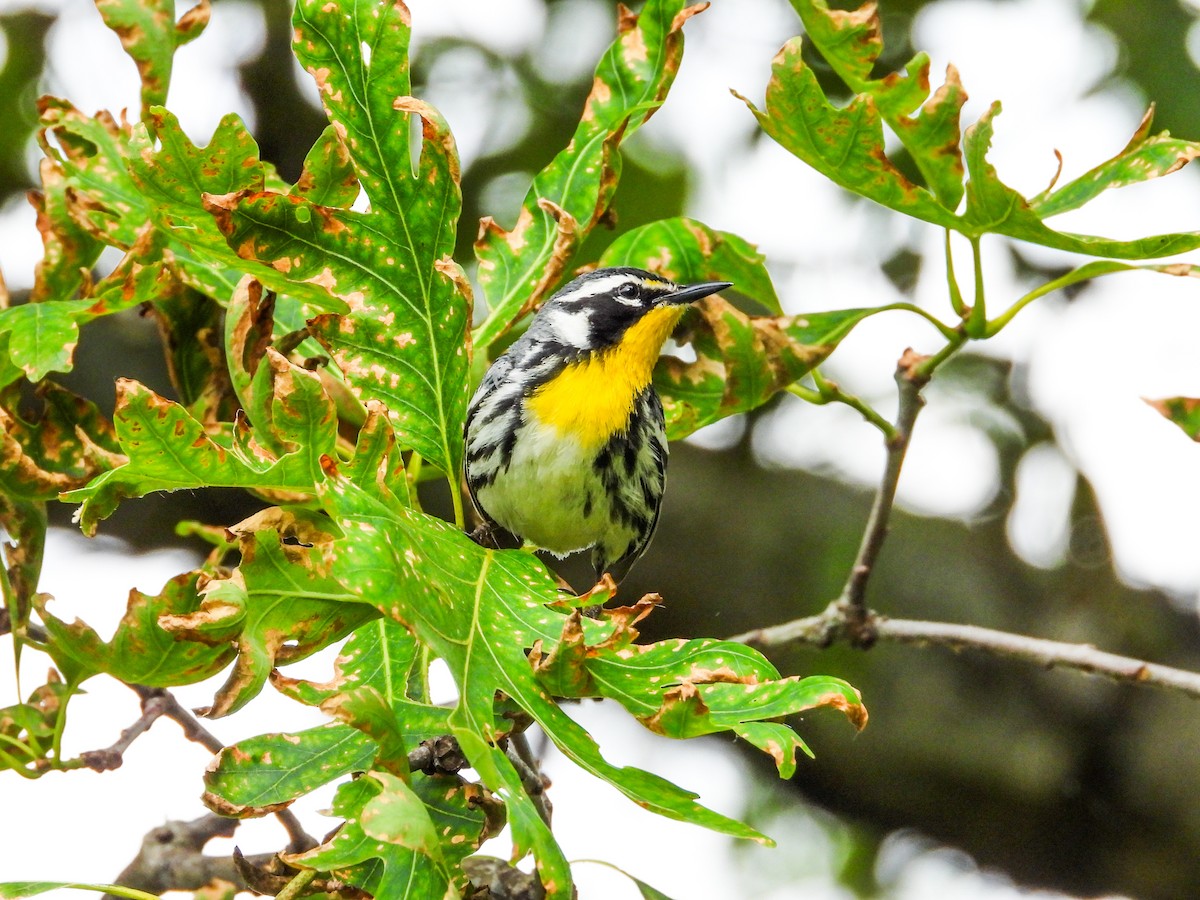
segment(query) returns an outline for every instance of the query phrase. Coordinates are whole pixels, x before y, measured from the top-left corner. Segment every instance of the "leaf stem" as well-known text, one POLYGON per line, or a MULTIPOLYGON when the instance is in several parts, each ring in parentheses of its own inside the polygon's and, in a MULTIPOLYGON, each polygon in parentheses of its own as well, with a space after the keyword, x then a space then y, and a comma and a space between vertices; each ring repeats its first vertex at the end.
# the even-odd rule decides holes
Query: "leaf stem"
POLYGON ((986 336, 987 323, 986 314, 985 288, 982 269, 981 252, 981 243, 979 237, 971 237, 971 241, 974 275, 974 296, 973 305, 968 314, 965 324, 967 335, 973 338, 980 338, 986 336))
POLYGON ((816 387, 815 391, 797 383, 789 386, 788 391, 798 397, 816 405, 825 405, 832 402, 837 402, 848 406, 860 413, 866 421, 878 428, 888 441, 894 437, 894 427, 871 406, 857 396, 844 392, 836 382, 830 381, 820 374, 819 370, 814 368, 810 372, 816 387))
POLYGON ((955 273, 952 252, 951 240, 952 232, 948 227, 945 231, 944 251, 946 264, 946 275, 951 305, 954 311, 961 319, 965 319, 969 312, 962 295, 955 273))
POLYGON ((455 474, 447 473, 446 477, 450 489, 454 512, 454 519, 456 527, 460 530, 465 530, 465 514, 461 486, 455 474))
POLYGON ((318 871, 314 869, 301 869, 276 895, 276 900, 294 900, 302 895, 306 887, 316 878, 318 871))
POLYGON ((1050 293, 1080 282, 1112 273, 1131 270, 1137 267, 1114 261, 1096 261, 1082 266, 1038 287, 1019 298, 1004 312, 986 324, 984 336, 990 338, 1006 327, 1017 314, 1032 302, 1050 293))
POLYGON ((890 304, 880 310, 901 310, 911 312, 923 318, 936 328, 942 335, 948 339, 952 338, 957 332, 954 328, 945 324, 935 316, 926 310, 912 303, 904 302, 890 304))

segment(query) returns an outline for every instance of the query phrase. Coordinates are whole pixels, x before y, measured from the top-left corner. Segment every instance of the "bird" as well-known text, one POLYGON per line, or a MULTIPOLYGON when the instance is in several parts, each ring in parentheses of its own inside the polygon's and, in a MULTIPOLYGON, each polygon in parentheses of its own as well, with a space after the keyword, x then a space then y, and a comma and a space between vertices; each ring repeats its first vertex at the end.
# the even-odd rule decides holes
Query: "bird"
POLYGON ((499 526, 519 539, 559 558, 589 549, 598 584, 606 572, 618 583, 646 550, 656 528, 664 491, 668 452, 663 405, 651 381, 653 367, 667 338, 692 303, 734 285, 721 281, 682 285, 639 267, 601 267, 577 277, 552 295, 536 313, 525 333, 490 365, 468 405, 464 428, 466 483, 484 534, 499 526))

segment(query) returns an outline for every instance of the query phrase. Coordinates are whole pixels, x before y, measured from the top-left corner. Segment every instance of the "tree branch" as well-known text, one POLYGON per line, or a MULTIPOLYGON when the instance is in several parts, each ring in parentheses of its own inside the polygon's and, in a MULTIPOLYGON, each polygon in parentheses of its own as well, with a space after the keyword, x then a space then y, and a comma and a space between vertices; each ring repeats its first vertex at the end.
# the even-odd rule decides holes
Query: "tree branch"
POLYGON ((546 793, 549 782, 541 773, 538 761, 534 755, 524 732, 514 732, 509 737, 507 754, 520 776, 524 789, 533 802, 540 816, 548 827, 551 826, 552 805, 546 793))
POLYGON ((898 387, 899 407, 892 434, 887 443, 887 461, 879 489, 876 494, 857 555, 837 603, 842 609, 844 623, 851 643, 862 648, 869 647, 875 638, 870 628, 871 616, 865 600, 866 587, 888 532, 888 522, 904 460, 916 419, 924 403, 920 393, 930 377, 921 365, 927 360, 909 348, 902 356, 897 367, 895 378, 898 387))
MULTIPOLYGON (((130 688, 142 698, 144 711, 152 701, 162 706, 159 715, 165 716, 177 722, 187 739, 200 744, 214 754, 220 753, 224 748, 224 743, 205 728, 191 712, 181 705, 172 693, 162 688, 151 688, 143 685, 129 684, 130 688)), ((318 842, 306 832, 299 820, 289 809, 275 811, 275 816, 288 834, 289 842, 287 848, 289 852, 301 852, 316 846, 318 842)))
POLYGON ((117 741, 108 748, 83 752, 80 757, 85 766, 97 772, 109 771, 120 767, 123 762, 123 754, 138 736, 148 730, 157 719, 167 713, 169 695, 164 692, 151 692, 142 698, 142 715, 129 727, 122 731, 117 741))
MULTIPOLYGON (((1200 674, 1103 651, 1091 645, 1060 642, 971 625, 889 618, 868 611, 866 623, 877 640, 897 643, 943 646, 957 651, 967 649, 1028 661, 1046 668, 1064 668, 1101 676, 1120 682, 1153 686, 1200 699, 1200 674)), ((855 639, 845 610, 840 601, 834 601, 821 614, 737 635, 729 640, 764 648, 796 643, 824 648, 840 640, 862 647, 855 639)))

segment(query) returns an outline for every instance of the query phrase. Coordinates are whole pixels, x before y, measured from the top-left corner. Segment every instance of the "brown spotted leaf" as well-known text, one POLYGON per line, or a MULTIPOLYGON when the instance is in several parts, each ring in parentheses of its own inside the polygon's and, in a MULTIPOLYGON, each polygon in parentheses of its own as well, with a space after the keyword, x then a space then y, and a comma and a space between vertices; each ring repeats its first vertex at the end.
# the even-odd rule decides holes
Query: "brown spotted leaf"
POLYGON ((854 326, 879 309, 855 309, 786 317, 749 317, 718 297, 709 297, 684 322, 692 330, 684 335, 698 357, 690 363, 674 357, 663 357, 654 371, 654 384, 662 398, 670 438, 677 439, 730 414, 753 409, 821 363, 854 326))
POLYGON ((39 595, 38 612, 50 637, 49 652, 68 680, 76 684, 95 674, 104 673, 127 683, 166 687, 194 683, 210 677, 225 668, 234 656, 228 643, 210 645, 189 641, 180 641, 158 624, 161 616, 190 614, 199 608, 198 583, 208 575, 201 570, 177 576, 167 583, 158 595, 148 595, 135 589, 129 592, 126 611, 112 639, 103 642, 92 628, 77 618, 72 624, 61 621, 46 606, 47 595, 39 595))
POLYGON ((305 2, 298 3, 294 15, 296 54, 317 82, 326 110, 371 205, 368 213, 315 204, 306 191, 289 195, 241 190, 205 198, 207 207, 230 246, 264 285, 308 303, 350 310, 312 319, 309 329, 327 349, 360 401, 382 400, 392 416, 399 441, 447 473, 457 472, 461 463, 461 425, 466 403, 467 348, 470 296, 465 276, 451 257, 460 205, 458 157, 446 123, 436 110, 409 96, 407 10, 402 3, 305 2), (410 149, 410 126, 415 116, 423 125, 418 159, 410 149))
POLYGON ((205 714, 214 719, 236 711, 259 693, 274 667, 299 660, 341 638, 377 614, 367 606, 347 601, 354 597, 331 573, 333 542, 326 520, 307 514, 291 514, 276 509, 265 511, 231 530, 239 540, 242 561, 228 577, 209 581, 204 587, 202 600, 194 613, 162 616, 158 623, 178 639, 224 648, 233 640, 238 653, 231 673, 205 714))
POLYGON ((0 393, 0 492, 10 497, 42 501, 56 499, 59 492, 82 486, 105 467, 97 455, 116 452, 118 447, 111 422, 90 402, 48 381, 42 383, 37 390, 37 408, 35 412, 18 412, 19 392, 13 387, 0 393))
POLYGON ((254 431, 228 427, 208 429, 182 406, 161 397, 135 381, 120 378, 117 387, 117 406, 114 419, 119 444, 128 461, 102 474, 87 485, 64 496, 68 502, 83 502, 79 520, 85 533, 94 533, 99 520, 109 516, 122 499, 159 491, 218 486, 305 493, 311 494, 322 477, 320 457, 333 453, 336 440, 336 413, 317 376, 291 364, 270 350, 273 392, 267 421, 256 423, 256 431, 271 438, 257 441, 254 431), (265 447, 264 443, 281 448, 277 455, 265 447))
POLYGON ((489 316, 474 335, 477 346, 488 347, 518 319, 557 288, 577 248, 608 209, 620 175, 619 144, 632 133, 662 104, 677 72, 683 52, 682 25, 708 4, 684 7, 685 0, 650 0, 636 17, 623 19, 621 32, 598 64, 591 90, 572 140, 534 179, 513 228, 506 230, 489 218, 483 219, 475 250, 479 263, 478 277, 487 302, 489 316))
POLYGON ((948 68, 945 85, 929 97, 928 59, 921 53, 904 70, 876 79, 870 76, 883 47, 875 3, 866 3, 852 11, 829 10, 825 0, 792 0, 814 45, 855 94, 841 109, 829 102, 802 53, 802 38, 791 39, 776 56, 762 111, 746 101, 765 133, 836 184, 892 209, 974 238, 995 233, 1061 250, 1101 257, 1140 259, 1167 256, 1200 247, 1200 232, 1171 233, 1124 241, 1057 231, 1044 224, 1045 217, 1080 206, 1105 190, 1173 172, 1199 153, 1197 146, 1162 135, 1150 138, 1146 122, 1124 152, 1054 193, 1047 192, 1030 201, 1002 181, 987 158, 999 106, 997 102, 975 123, 960 134, 959 112, 966 96, 953 67, 948 68), (927 184, 917 185, 902 173, 886 152, 883 128, 885 122, 900 139, 927 184), (916 118, 911 115, 924 100, 924 105, 916 118), (962 185, 964 162, 968 181, 962 185), (966 206, 957 212, 965 193, 966 206))
POLYGON ((151 106, 165 104, 176 48, 198 36, 207 24, 210 14, 209 0, 201 0, 176 23, 174 0, 96 0, 96 5, 106 25, 118 35, 125 50, 137 65, 142 84, 141 93, 142 116, 146 115, 151 106))

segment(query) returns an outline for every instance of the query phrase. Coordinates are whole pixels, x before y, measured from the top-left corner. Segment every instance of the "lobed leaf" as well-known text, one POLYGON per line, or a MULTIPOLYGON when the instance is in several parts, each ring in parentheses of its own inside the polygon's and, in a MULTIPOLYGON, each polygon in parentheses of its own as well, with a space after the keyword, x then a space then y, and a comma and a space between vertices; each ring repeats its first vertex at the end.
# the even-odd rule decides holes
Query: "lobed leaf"
POLYGON ((446 473, 457 473, 461 465, 461 423, 466 407, 466 341, 472 300, 465 276, 452 257, 461 202, 457 151, 445 121, 435 109, 412 97, 408 70, 409 12, 401 1, 366 5, 348 0, 301 0, 294 11, 295 53, 316 81, 325 109, 349 155, 372 210, 367 215, 335 210, 302 200, 250 195, 210 206, 238 255, 263 261, 285 272, 290 283, 316 282, 349 304, 350 313, 318 318, 311 326, 360 400, 381 399, 392 413, 400 439, 446 473), (415 115, 422 123, 422 137, 416 166, 410 148, 410 123, 415 115))
POLYGON ((1166 134, 1150 137, 1147 117, 1122 153, 1054 192, 1047 190, 1030 201, 1002 182, 987 157, 992 135, 992 120, 1001 108, 997 102, 960 138, 959 114, 966 97, 953 66, 948 68, 945 84, 927 100, 929 59, 920 53, 900 72, 877 79, 869 77, 883 48, 875 3, 867 3, 852 11, 829 10, 825 0, 792 0, 813 43, 855 94, 845 109, 831 105, 803 57, 800 37, 786 43, 774 60, 764 111, 745 101, 767 134, 836 184, 899 212, 977 238, 986 233, 996 233, 1049 247, 1093 256, 1139 259, 1171 255, 1200 247, 1200 232, 1172 233, 1131 240, 1117 240, 1057 231, 1043 224, 1044 218, 1081 206, 1104 190, 1168 174, 1200 154, 1200 145, 1172 139, 1166 134), (928 187, 914 185, 887 157, 883 135, 885 120, 912 156, 928 187), (965 187, 966 206, 961 215, 955 213, 965 192, 962 183, 964 158, 969 179, 965 187), (924 101, 919 117, 910 115, 924 101))
MULTIPOLYGON (((383 772, 374 772, 340 786, 331 810, 346 821, 322 846, 299 854, 288 854, 283 858, 291 865, 327 871, 379 897, 416 900, 448 896, 453 878, 440 851, 450 842, 439 842, 434 825, 423 799, 400 779, 383 772), (358 867, 376 859, 382 864, 365 870, 358 867)), ((473 815, 478 823, 477 833, 483 833, 484 814, 470 811, 467 792, 456 788, 452 792, 460 798, 462 817, 469 821, 473 815)), ((422 779, 418 784, 431 795, 437 786, 433 779, 422 779)))
POLYGON ((233 487, 310 494, 321 475, 319 457, 332 452, 336 441, 336 413, 316 376, 292 364, 274 351, 268 351, 269 368, 274 380, 268 421, 257 424, 266 442, 287 448, 276 456, 243 430, 231 432, 227 427, 211 433, 185 409, 130 379, 117 380, 117 406, 114 419, 118 441, 127 460, 92 480, 87 486, 62 495, 67 502, 82 502, 79 521, 85 533, 94 534, 98 521, 110 515, 120 500, 153 492, 202 487, 233 487))
POLYGON ((161 616, 188 615, 200 606, 197 588, 204 571, 195 571, 176 576, 167 583, 158 595, 148 595, 136 589, 130 590, 125 612, 112 639, 105 643, 90 626, 78 619, 69 624, 55 617, 46 607, 47 595, 39 595, 35 600, 39 615, 51 639, 48 649, 56 664, 72 684, 78 684, 96 674, 105 673, 126 683, 158 687, 167 687, 194 683, 210 677, 225 668, 233 658, 233 649, 227 643, 210 646, 194 642, 180 641, 158 624, 161 616))
POLYGON ((209 0, 201 0, 176 23, 174 0, 96 0, 96 5, 105 24, 118 35, 125 50, 137 65, 142 84, 141 93, 142 115, 146 115, 151 106, 165 103, 176 48, 200 35, 210 18, 209 0))
POLYGON ((536 307, 558 285, 575 251, 607 211, 620 175, 619 144, 636 130, 662 104, 677 72, 683 50, 682 25, 694 14, 703 10, 707 4, 685 7, 684 0, 649 0, 636 19, 623 18, 621 32, 597 65, 593 85, 571 142, 534 179, 511 231, 503 229, 490 216, 482 220, 475 248, 479 263, 478 278, 488 305, 488 317, 475 333, 475 345, 487 348, 525 313, 536 307))
MULTIPOLYGON (((263 735, 237 743, 221 752, 205 776, 205 803, 226 816, 262 815, 350 772, 373 768, 380 748, 363 730, 338 722, 292 735, 263 735)), ((322 705, 353 691, 369 689, 389 703, 395 720, 402 723, 406 754, 421 742, 450 732, 445 709, 409 700, 405 690, 416 655, 416 643, 404 627, 385 619, 377 619, 357 627, 336 661, 333 679, 323 684, 299 681, 274 673, 271 681, 283 693, 309 705, 322 705)))
POLYGON ((444 471, 456 471, 461 455, 461 424, 466 402, 466 358, 464 344, 469 307, 456 268, 437 268, 429 260, 425 282, 414 274, 424 264, 412 257, 412 248, 382 229, 373 215, 313 206, 303 199, 278 194, 263 193, 208 200, 220 227, 240 256, 270 265, 272 273, 255 277, 310 304, 332 295, 353 310, 349 315, 319 316, 310 323, 310 331, 325 345, 357 397, 382 401, 392 413, 400 438, 444 471))
POLYGON ((229 529, 239 541, 242 561, 228 577, 210 580, 204 587, 199 607, 190 613, 160 616, 159 624, 176 638, 224 648, 233 640, 237 654, 232 670, 205 714, 214 719, 237 711, 261 691, 274 667, 299 660, 348 634, 376 614, 360 604, 345 602, 354 598, 331 573, 333 544, 327 520, 313 515, 270 508, 229 529))
POLYGON ((599 266, 634 266, 659 273, 680 284, 720 280, 733 282, 735 291, 760 303, 773 313, 782 314, 780 302, 765 265, 765 257, 752 244, 731 233, 714 230, 694 219, 680 217, 651 223, 622 234, 605 251, 599 261, 599 266))
POLYGON ((780 317, 750 317, 716 296, 703 300, 687 321, 691 330, 685 337, 695 350, 696 359, 690 363, 669 355, 661 358, 654 372, 654 384, 662 399, 669 438, 677 440, 725 416, 755 408, 824 360, 855 325, 880 309, 856 309, 780 317))
POLYGON ((1150 132, 1154 110, 1152 106, 1147 111, 1129 142, 1120 153, 1056 190, 1049 188, 1029 201, 1032 209, 1043 219, 1083 206, 1105 190, 1130 185, 1172 173, 1200 155, 1200 144, 1171 137, 1168 131, 1152 136, 1150 132))
POLYGON ((118 450, 112 423, 92 403, 46 380, 34 392, 41 407, 35 413, 22 415, 18 411, 21 401, 20 391, 13 386, 0 392, 0 486, 7 497, 44 501, 57 498, 59 492, 81 486, 103 468, 96 456, 118 450))
POLYGON ((828 63, 854 93, 867 96, 910 153, 929 189, 943 206, 954 212, 963 195, 963 166, 960 148, 960 111, 967 98, 956 69, 948 65, 945 82, 930 99, 930 62, 926 53, 919 53, 906 65, 904 74, 894 73, 878 79, 870 77, 883 50, 881 24, 874 4, 866 4, 854 10, 830 10, 824 0, 792 0, 792 5, 804 23, 806 33, 828 63))
POLYGON ((766 840, 749 827, 699 806, 693 794, 641 769, 615 767, 604 760, 593 740, 551 700, 526 661, 524 648, 559 637, 562 616, 543 605, 558 598, 546 571, 526 554, 485 550, 445 523, 410 510, 386 508, 346 480, 334 479, 322 486, 322 498, 346 534, 336 559, 342 580, 389 617, 402 623, 449 666, 459 686, 460 698, 448 721, 464 752, 491 791, 508 791, 509 816, 519 856, 532 846, 548 893, 568 890, 569 873, 559 851, 520 786, 520 780, 505 756, 491 743, 501 736, 494 723, 496 691, 502 692, 535 719, 550 738, 571 759, 650 810, 737 836, 766 840))

